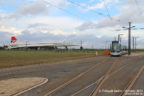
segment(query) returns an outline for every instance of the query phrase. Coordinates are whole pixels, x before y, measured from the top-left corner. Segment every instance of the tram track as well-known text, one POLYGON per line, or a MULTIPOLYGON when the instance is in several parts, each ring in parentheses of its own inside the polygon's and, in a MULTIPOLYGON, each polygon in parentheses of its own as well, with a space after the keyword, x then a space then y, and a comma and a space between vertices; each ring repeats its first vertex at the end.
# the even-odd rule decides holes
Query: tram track
POLYGON ((85 91, 89 88, 99 83, 104 77, 103 75, 101 78, 100 78, 96 81, 90 84, 79 90, 70 96, 75 96, 79 94, 84 91, 85 91))
POLYGON ((118 69, 114 71, 110 74, 109 75, 108 77, 106 76, 105 75, 100 78, 96 81, 85 87, 81 89, 75 93, 70 96, 76 96, 80 93, 88 89, 89 87, 96 86, 88 96, 92 96, 93 95, 95 90, 97 90, 98 85, 103 81, 105 77, 109 78, 111 76, 125 68, 126 68, 127 65, 123 66, 118 69))
MULTIPOLYGON (((137 58, 133 58, 134 61, 131 63, 127 63, 124 65, 129 66, 123 70, 124 71, 119 72, 110 78, 107 79, 110 79, 106 81, 101 88, 98 89, 103 91, 101 92, 97 92, 97 94, 89 95, 92 96, 128 96, 128 95, 124 95, 128 93, 125 92, 129 92, 126 90, 129 90, 130 91, 139 77, 140 77, 140 75, 144 69, 140 67, 143 65, 141 61, 138 60, 143 59, 139 57, 137 58), (137 66, 135 66, 136 62, 139 62, 137 66), (113 81, 114 83, 114 84, 112 83, 113 81), (121 77, 122 75, 123 77, 121 77), (122 80, 121 78, 122 78, 123 78, 122 80), (120 78, 121 80, 120 82, 120 78), (111 93, 110 91, 111 89, 111 93), (119 78, 119 81, 118 79, 119 78)), ((130 94, 129 96, 132 96, 130 94)), ((135 96, 134 94, 133 96, 135 96)))
POLYGON ((106 62, 110 61, 112 59, 110 58, 111 59, 106 59, 101 62, 98 63, 94 65, 86 70, 85 70, 78 75, 74 77, 70 80, 59 86, 53 90, 52 90, 43 96, 51 96, 52 95, 59 90, 70 84, 74 81, 81 77, 87 73, 100 65, 105 63, 106 62))
MULTIPOLYGON (((120 71, 121 70, 127 66, 123 66, 119 68, 115 68, 117 64, 120 60, 119 58, 116 58, 116 61, 115 58, 113 58, 113 61, 114 60, 110 67, 109 66, 108 71, 105 71, 107 72, 103 74, 106 74, 102 76, 94 82, 89 84, 89 85, 84 88, 81 89, 77 91, 70 95, 71 96, 75 96, 79 93, 87 89, 92 86, 93 86, 97 84, 97 85, 101 86, 102 82, 103 84, 105 80, 111 76, 110 74, 114 74, 120 71)), ((111 57, 111 59, 105 60, 102 61, 104 62, 101 62, 93 66, 87 70, 81 73, 72 79, 60 86, 46 94, 43 96, 56 96, 58 95, 54 95, 57 91, 62 90, 63 90, 64 87, 70 84, 81 77, 87 73, 92 70, 94 70, 94 68, 98 66, 99 65, 100 65, 104 63, 105 63, 106 65, 107 61, 111 61, 112 59, 111 57)), ((88 95, 91 96, 93 95, 88 95)), ((97 89, 98 91, 98 88, 97 89)))
MULTIPOLYGON (((101 87, 108 78, 110 78, 110 77, 118 72, 119 72, 123 69, 125 69, 128 65, 129 64, 124 65, 119 68, 114 70, 114 68, 119 61, 119 59, 115 60, 115 61, 106 73, 105 75, 100 78, 96 81, 83 88, 79 90, 70 96, 81 96, 83 95, 78 95, 83 92, 89 88, 93 86, 95 86, 91 92, 88 96, 97 96, 97 94, 98 94, 101 87)), ((132 81, 132 82, 128 88, 130 89, 134 83, 135 82, 135 78, 134 81, 132 81)), ((140 74, 140 73, 139 73, 137 77, 136 77, 137 79, 140 74)), ((119 95, 122 96, 127 96, 125 95, 119 95)), ((142 72, 143 69, 141 69, 141 73, 142 72)))
POLYGON ((124 89, 119 96, 126 96, 129 92, 135 83, 138 78, 139 78, 144 69, 144 64, 140 69, 135 76, 127 85, 124 89))
POLYGON ((123 66, 117 70, 113 71, 112 73, 108 74, 109 75, 102 79, 103 80, 99 83, 101 84, 98 84, 98 88, 94 89, 96 91, 92 92, 93 93, 88 96, 96 96, 99 91, 100 88, 107 79, 111 76, 115 74, 123 69, 127 67, 127 65, 126 65, 124 66, 123 66))
MULTIPOLYGON (((102 80, 100 80, 102 81, 98 83, 98 84, 89 96, 96 96, 98 94, 99 90, 104 83, 110 76, 111 75, 118 72, 120 70, 117 70, 112 73, 112 70, 114 70, 113 67, 114 69, 114 65, 115 67, 119 60, 120 59, 118 59, 116 60, 115 61, 109 69, 102 80)), ((124 68, 122 67, 118 69, 124 68)))

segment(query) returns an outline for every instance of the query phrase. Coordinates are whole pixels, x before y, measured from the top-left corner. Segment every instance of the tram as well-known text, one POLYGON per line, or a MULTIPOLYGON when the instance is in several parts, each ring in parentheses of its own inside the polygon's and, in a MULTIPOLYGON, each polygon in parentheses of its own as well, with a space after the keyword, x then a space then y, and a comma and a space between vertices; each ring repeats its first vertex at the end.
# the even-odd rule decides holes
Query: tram
POLYGON ((113 56, 120 56, 124 55, 128 53, 127 50, 126 46, 124 46, 118 43, 120 42, 116 41, 112 41, 112 44, 110 46, 110 55, 113 56))

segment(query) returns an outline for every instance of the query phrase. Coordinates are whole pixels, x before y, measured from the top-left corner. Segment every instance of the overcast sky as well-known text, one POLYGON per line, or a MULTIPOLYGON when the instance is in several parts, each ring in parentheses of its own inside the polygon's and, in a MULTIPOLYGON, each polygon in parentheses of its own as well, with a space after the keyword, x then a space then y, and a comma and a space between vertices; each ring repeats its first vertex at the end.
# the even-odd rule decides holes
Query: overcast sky
POLYGON ((110 41, 117 37, 118 34, 122 34, 122 43, 127 44, 128 31, 122 29, 123 26, 127 27, 130 20, 134 26, 136 26, 137 30, 132 30, 132 36, 138 37, 138 48, 144 48, 144 30, 139 29, 144 27, 144 0, 0 0, 0 44, 6 44, 10 43, 10 36, 16 36, 19 41, 23 42, 27 41, 32 42, 67 42, 80 43, 81 39, 84 42, 84 46, 88 48, 104 48, 106 41, 110 41))

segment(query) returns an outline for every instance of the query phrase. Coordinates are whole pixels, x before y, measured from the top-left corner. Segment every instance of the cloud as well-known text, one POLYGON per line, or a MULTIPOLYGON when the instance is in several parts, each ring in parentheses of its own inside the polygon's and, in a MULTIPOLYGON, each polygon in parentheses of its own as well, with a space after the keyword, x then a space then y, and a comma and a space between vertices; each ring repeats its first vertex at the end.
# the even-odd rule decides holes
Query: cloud
MULTIPOLYGON (((101 9, 105 8, 105 5, 110 6, 111 3, 116 3, 120 0, 101 0, 101 2, 96 4, 97 5, 87 7, 87 11, 92 10, 101 9)), ((90 1, 93 2, 93 0, 90 1)))
POLYGON ((95 6, 91 6, 87 7, 87 11, 92 10, 94 10, 104 8, 104 3, 101 3, 97 4, 95 6))
POLYGON ((80 21, 76 19, 68 17, 59 17, 43 16, 39 16, 37 17, 28 17, 17 19, 9 19, 9 22, 5 22, 8 20, 4 20, 0 22, 0 30, 18 35, 21 33, 22 33, 23 30, 27 30, 32 33, 36 32, 45 33, 52 33, 56 35, 56 34, 60 34, 67 35, 75 34, 77 33, 75 29, 79 24, 80 26, 80 21))
POLYGON ((19 30, 14 27, 2 26, 0 26, 0 32, 4 32, 11 33, 16 35, 20 35, 21 34, 21 30, 19 30))
POLYGON ((16 1, 12 0, 14 1, 10 0, 0 0, 0 4, 5 5, 17 4, 16 3, 16 1))
POLYGON ((51 9, 55 6, 59 7, 63 7, 63 8, 67 6, 67 3, 62 0, 55 0, 57 1, 49 0, 33 0, 32 3, 28 3, 28 2, 22 4, 20 8, 16 9, 12 14, 9 14, 8 18, 20 18, 26 16, 31 16, 44 14, 45 15, 49 14, 50 10, 51 9))
POLYGON ((101 19, 97 22, 87 22, 87 21, 82 24, 77 29, 81 30, 94 29, 100 28, 111 27, 115 28, 115 27, 119 26, 123 27, 121 26, 127 26, 130 21, 135 24, 143 24, 144 20, 144 15, 143 10, 144 12, 144 5, 143 7, 144 2, 143 0, 139 0, 139 5, 137 6, 133 1, 133 4, 131 0, 126 0, 126 1, 118 3, 117 8, 119 9, 120 13, 116 14, 113 16, 111 17, 113 18, 103 18, 101 19))
POLYGON ((58 29, 50 27, 50 25, 46 24, 33 24, 31 25, 26 29, 31 33, 37 33, 35 32, 44 33, 49 33, 55 35, 61 35, 66 36, 74 34, 77 34, 75 33, 74 33, 65 32, 61 29, 56 28, 58 29))
POLYGON ((96 24, 91 21, 87 21, 85 22, 80 26, 75 29, 77 29, 81 31, 83 31, 89 29, 96 29, 94 28, 98 25, 96 24))
POLYGON ((54 35, 50 33, 42 33, 38 32, 32 33, 27 30, 26 30, 24 31, 23 31, 21 35, 20 35, 16 37, 20 40, 18 41, 23 41, 36 42, 46 42, 59 41, 63 40, 65 37, 66 36, 60 35, 54 35))
POLYGON ((60 33, 64 35, 64 33, 68 35, 69 34, 71 34, 76 31, 75 28, 75 27, 79 26, 81 21, 78 20, 73 18, 65 17, 60 16, 62 17, 52 17, 42 16, 40 17, 35 18, 31 18, 28 20, 28 24, 27 24, 28 26, 29 24, 28 29, 39 30, 41 30, 41 32, 45 30, 45 32, 52 32, 56 34, 60 33), (61 32, 57 30, 61 30, 63 32, 61 32))
POLYGON ((32 17, 15 20, 10 21, 12 22, 9 21, 9 23, 4 25, 1 27, 0 26, 0 30, 7 32, 12 33, 15 35, 19 35, 23 33, 24 32, 23 30, 27 31, 31 33, 38 33, 39 31, 39 34, 44 33, 49 33, 55 35, 63 35, 67 36, 70 35, 77 34, 77 33, 74 28, 79 25, 79 22, 81 21, 78 21, 72 18, 64 17, 55 17, 39 16, 41 17, 32 18, 32 17), (21 23, 22 22, 24 23, 21 23))
POLYGON ((49 12, 49 8, 43 0, 37 0, 35 1, 31 4, 27 3, 21 6, 22 7, 18 9, 9 17, 12 18, 17 18, 29 15, 35 15, 44 14, 48 14, 49 12))

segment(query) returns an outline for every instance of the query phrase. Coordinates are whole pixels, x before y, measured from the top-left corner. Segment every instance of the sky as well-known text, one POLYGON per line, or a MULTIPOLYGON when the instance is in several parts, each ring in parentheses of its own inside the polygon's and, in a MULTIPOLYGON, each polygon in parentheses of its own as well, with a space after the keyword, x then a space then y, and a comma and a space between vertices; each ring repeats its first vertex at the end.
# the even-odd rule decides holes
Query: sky
POLYGON ((127 45, 128 30, 121 27, 128 27, 128 22, 132 22, 132 26, 135 26, 132 31, 132 36, 137 37, 137 42, 138 48, 144 48, 144 28, 144 13, 144 0, 0 0, 0 44, 9 44, 11 36, 16 36, 19 41, 24 42, 28 41, 29 43, 38 42, 70 42, 80 44, 81 41, 83 41, 83 46, 86 48, 105 48, 106 42, 110 43, 110 41, 117 39, 119 33, 124 35, 121 35, 122 40, 122 44, 127 45))

